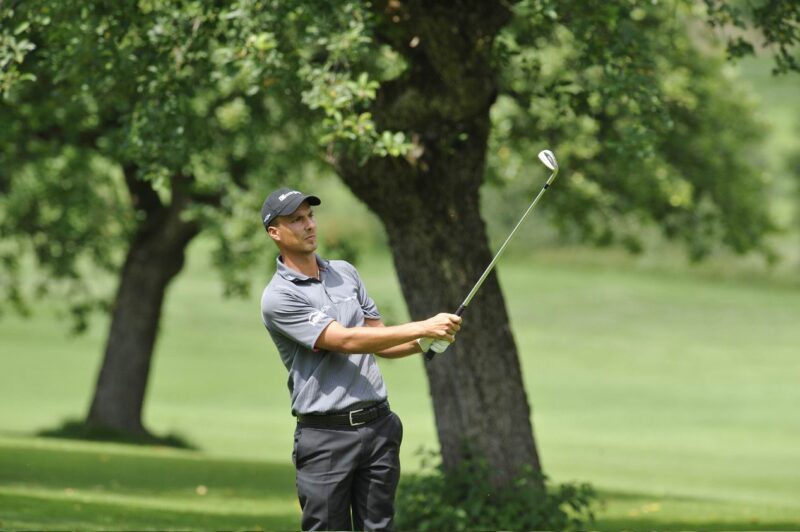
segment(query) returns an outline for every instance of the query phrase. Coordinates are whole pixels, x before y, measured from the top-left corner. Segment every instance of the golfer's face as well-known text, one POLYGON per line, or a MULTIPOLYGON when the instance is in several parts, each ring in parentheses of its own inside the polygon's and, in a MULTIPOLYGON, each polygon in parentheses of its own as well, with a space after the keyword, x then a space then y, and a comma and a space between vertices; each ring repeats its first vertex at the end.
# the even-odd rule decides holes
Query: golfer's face
POLYGON ((317 247, 316 224, 313 211, 307 202, 303 202, 292 214, 279 217, 273 226, 276 230, 274 238, 282 248, 292 251, 299 252, 311 252, 315 251, 317 247))

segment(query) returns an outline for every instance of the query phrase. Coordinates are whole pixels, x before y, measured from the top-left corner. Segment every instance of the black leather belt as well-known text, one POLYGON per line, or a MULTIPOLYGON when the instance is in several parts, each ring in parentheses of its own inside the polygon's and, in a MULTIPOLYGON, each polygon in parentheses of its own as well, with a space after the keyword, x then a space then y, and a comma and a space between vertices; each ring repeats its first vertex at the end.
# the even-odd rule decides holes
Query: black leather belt
POLYGON ((304 425, 319 427, 327 427, 346 426, 353 427, 363 425, 388 415, 391 411, 388 402, 385 401, 380 404, 365 408, 340 413, 316 415, 301 415, 297 416, 297 421, 304 425))

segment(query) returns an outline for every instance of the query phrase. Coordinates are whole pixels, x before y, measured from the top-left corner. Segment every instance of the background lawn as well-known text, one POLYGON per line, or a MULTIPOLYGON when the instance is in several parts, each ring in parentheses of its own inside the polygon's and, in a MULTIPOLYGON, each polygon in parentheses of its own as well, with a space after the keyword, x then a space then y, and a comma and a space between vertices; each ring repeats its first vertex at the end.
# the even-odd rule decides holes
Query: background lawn
MULTIPOLYGON (((526 257, 512 256, 499 269, 520 351, 539 449, 546 469, 554 481, 589 481, 601 491, 606 502, 599 512, 599 528, 792 529, 800 528, 800 430, 797 346, 800 342, 800 284, 792 276, 725 275, 712 263, 689 273, 612 253, 553 250, 526 257)), ((32 432, 84 414, 101 353, 105 323, 96 322, 87 337, 70 338, 60 317, 43 304, 28 321, 8 316, 0 322, 3 353, 0 392, 0 523, 9 528, 292 528, 298 524, 290 455, 292 432, 285 372, 259 320, 257 296, 245 301, 219 301, 217 283, 202 242, 192 250, 187 271, 170 291, 144 419, 156 433, 176 432, 199 446, 199 452, 29 438, 32 432)), ((416 469, 415 450, 436 445, 430 400, 420 360, 381 361, 393 405, 405 422, 404 465, 406 472, 416 469)), ((387 255, 371 255, 359 262, 367 287, 391 320, 406 317, 387 255)))

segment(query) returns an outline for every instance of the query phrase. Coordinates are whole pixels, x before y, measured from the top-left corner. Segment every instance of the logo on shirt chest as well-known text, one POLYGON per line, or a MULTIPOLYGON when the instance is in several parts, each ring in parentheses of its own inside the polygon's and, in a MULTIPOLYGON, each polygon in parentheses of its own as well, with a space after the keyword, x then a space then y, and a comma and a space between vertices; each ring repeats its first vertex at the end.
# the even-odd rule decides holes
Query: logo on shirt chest
POLYGON ((358 297, 356 295, 352 295, 344 297, 332 295, 331 294, 330 298, 332 302, 336 304, 343 303, 351 301, 355 301, 358 297))

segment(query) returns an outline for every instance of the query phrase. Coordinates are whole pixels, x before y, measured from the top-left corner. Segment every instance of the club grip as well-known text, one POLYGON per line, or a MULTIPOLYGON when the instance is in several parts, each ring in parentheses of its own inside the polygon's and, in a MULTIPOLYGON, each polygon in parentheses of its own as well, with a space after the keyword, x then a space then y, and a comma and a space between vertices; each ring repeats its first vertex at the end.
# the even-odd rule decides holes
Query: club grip
MULTIPOLYGON (((433 359, 436 354, 432 349, 429 349, 425 354, 425 358, 429 361, 433 359)), ((466 306, 462 305, 455 311, 454 315, 461 316, 464 312, 466 310, 466 306)))

